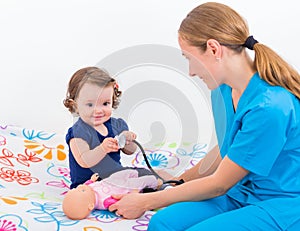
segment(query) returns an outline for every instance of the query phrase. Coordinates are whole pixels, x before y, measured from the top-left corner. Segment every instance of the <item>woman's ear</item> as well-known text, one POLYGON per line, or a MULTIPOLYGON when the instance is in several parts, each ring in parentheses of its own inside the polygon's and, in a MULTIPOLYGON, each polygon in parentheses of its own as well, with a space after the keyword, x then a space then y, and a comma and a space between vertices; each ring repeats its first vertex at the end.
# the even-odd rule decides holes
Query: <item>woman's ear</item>
POLYGON ((220 59, 222 55, 222 47, 221 45, 217 40, 213 39, 208 39, 207 42, 207 48, 211 53, 211 54, 215 56, 216 59, 220 59))

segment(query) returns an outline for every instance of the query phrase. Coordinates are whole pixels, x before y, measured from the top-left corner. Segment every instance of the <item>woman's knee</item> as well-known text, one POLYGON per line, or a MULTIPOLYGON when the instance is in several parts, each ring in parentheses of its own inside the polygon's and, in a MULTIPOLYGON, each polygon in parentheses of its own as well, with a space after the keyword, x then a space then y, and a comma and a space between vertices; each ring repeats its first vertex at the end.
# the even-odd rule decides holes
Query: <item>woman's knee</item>
POLYGON ((185 230, 184 225, 181 220, 184 220, 184 215, 179 211, 188 211, 188 209, 186 209, 186 204, 187 203, 183 202, 181 203, 177 203, 169 206, 160 210, 155 214, 154 214, 150 220, 148 228, 149 231, 158 231, 156 230, 162 231, 166 230, 170 231, 174 230, 175 231, 181 230, 185 230))
POLYGON ((170 227, 168 227, 168 223, 170 226, 170 222, 161 211, 159 211, 153 215, 150 220, 147 231, 155 231, 159 230, 161 231, 166 230, 170 230, 170 227))

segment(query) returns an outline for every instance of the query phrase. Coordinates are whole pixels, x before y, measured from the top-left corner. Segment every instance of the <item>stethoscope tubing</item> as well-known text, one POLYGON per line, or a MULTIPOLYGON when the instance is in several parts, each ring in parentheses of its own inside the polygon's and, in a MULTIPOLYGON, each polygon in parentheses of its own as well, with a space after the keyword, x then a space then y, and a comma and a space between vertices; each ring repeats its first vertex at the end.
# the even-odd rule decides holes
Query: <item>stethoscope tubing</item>
POLYGON ((155 176, 162 180, 164 184, 172 184, 172 183, 176 185, 180 185, 180 184, 184 183, 183 179, 179 180, 167 180, 167 181, 162 177, 154 170, 149 162, 143 147, 142 146, 138 141, 134 140, 133 141, 139 148, 142 153, 143 157, 148 168, 155 176))

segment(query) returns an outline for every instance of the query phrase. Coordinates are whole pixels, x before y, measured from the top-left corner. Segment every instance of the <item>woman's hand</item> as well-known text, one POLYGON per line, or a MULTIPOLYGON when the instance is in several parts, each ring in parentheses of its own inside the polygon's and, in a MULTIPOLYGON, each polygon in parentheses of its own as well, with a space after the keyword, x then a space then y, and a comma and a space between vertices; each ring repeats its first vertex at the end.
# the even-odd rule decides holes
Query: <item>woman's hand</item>
POLYGON ((128 193, 130 194, 118 195, 113 195, 112 197, 118 200, 120 200, 119 201, 109 207, 109 211, 114 211, 120 216, 122 216, 127 219, 134 219, 138 218, 144 214, 147 210, 145 206, 147 203, 147 201, 144 194, 138 193, 128 193))

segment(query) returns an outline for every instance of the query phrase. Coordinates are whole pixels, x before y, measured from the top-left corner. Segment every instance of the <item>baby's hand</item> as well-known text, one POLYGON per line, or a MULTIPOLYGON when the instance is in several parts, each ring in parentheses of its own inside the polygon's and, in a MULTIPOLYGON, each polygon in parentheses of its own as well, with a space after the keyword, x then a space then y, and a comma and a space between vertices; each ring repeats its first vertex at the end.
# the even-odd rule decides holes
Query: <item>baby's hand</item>
POLYGON ((110 138, 105 138, 102 143, 101 146, 105 153, 116 152, 119 150, 118 144, 116 140, 116 139, 109 137, 110 138))
POLYGON ((133 140, 135 140, 137 136, 136 135, 136 134, 130 131, 122 131, 124 132, 120 133, 126 137, 126 145, 130 144, 133 140))

